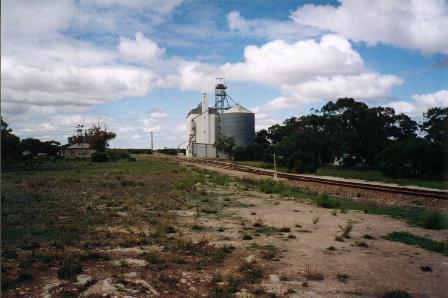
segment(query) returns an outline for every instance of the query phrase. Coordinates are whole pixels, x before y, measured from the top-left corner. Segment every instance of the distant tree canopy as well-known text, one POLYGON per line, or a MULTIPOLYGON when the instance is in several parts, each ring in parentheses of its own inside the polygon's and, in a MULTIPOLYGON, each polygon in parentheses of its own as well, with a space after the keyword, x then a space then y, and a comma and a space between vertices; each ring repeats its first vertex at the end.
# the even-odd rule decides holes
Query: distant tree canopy
POLYGON ((25 168, 34 169, 36 165, 38 165, 42 158, 50 156, 56 157, 61 148, 59 142, 53 141, 44 141, 34 138, 28 138, 20 140, 20 138, 13 134, 7 123, 1 118, 1 150, 2 168, 4 163, 17 164, 17 162, 25 162, 25 168), (21 153, 27 153, 24 155, 21 153), (35 157, 39 156, 39 158, 35 157))
POLYGON ((10 129, 8 124, 3 120, 3 117, 1 117, 1 161, 11 160, 15 160, 21 157, 20 143, 20 138, 13 134, 11 129, 10 129))
POLYGON ((68 138, 68 143, 71 145, 77 143, 87 143, 91 145, 93 149, 98 151, 103 152, 108 148, 109 144, 108 142, 116 137, 116 135, 114 132, 108 131, 106 127, 103 127, 99 124, 94 124, 90 129, 84 129, 83 125, 78 125, 76 130, 77 134, 68 138))
MULTIPOLYGON (((299 117, 293 117, 286 120, 280 125, 274 125, 265 130, 257 132, 254 145, 246 148, 236 148, 234 159, 252 158, 272 162, 273 153, 280 157, 278 160, 280 165, 288 167, 291 171, 304 172, 311 172, 316 170, 319 166, 330 163, 336 158, 343 159, 344 165, 363 165, 373 167, 379 167, 380 159, 379 154, 391 145, 399 143, 408 148, 409 152, 419 152, 431 150, 439 153, 444 152, 440 146, 436 148, 430 143, 438 143, 447 145, 448 129, 448 108, 433 108, 424 114, 425 119, 421 126, 405 114, 396 114, 393 108, 387 107, 368 107, 365 103, 357 101, 352 98, 341 98, 334 102, 330 101, 320 109, 314 110, 312 114, 299 117), (413 140, 420 140, 426 139, 425 143, 420 142, 417 146, 413 140), (412 146, 419 149, 409 149, 412 146)), ((446 169, 446 159, 444 155, 440 157, 438 170, 431 172, 420 170, 399 171, 401 176, 438 176, 446 169)), ((414 155, 410 153, 407 158, 420 158, 422 163, 430 157, 426 154, 414 155)), ((402 160, 401 165, 405 167, 413 167, 410 160, 402 160)), ((383 159, 381 169, 386 169, 384 165, 391 162, 383 159)), ((385 171, 392 176, 393 171, 385 171)))
POLYGON ((424 115, 425 120, 421 126, 421 128, 426 134, 425 139, 430 140, 428 141, 443 143, 448 144, 448 107, 443 108, 439 107, 429 109, 424 115))

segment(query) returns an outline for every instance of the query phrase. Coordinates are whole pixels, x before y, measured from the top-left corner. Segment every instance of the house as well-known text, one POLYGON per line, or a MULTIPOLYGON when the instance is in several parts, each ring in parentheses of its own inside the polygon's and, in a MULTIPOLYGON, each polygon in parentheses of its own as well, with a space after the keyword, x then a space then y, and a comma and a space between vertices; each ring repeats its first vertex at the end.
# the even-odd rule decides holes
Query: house
POLYGON ((90 159, 92 154, 97 151, 93 149, 92 149, 90 144, 86 143, 76 143, 66 148, 64 152, 64 157, 67 158, 81 158, 90 159))

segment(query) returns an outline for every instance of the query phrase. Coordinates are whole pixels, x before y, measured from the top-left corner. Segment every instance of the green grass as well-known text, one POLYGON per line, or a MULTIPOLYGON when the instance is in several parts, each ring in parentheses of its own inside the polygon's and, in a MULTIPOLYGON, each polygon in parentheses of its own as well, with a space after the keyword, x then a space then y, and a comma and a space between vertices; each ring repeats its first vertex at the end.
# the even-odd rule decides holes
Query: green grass
POLYGON ((393 183, 401 185, 411 185, 431 188, 444 189, 448 189, 448 182, 440 180, 420 179, 409 179, 388 177, 383 175, 380 171, 374 170, 364 170, 349 168, 336 167, 330 166, 326 166, 318 169, 315 175, 324 176, 331 176, 344 178, 351 179, 360 179, 370 181, 375 181, 389 183, 393 183))
MULTIPOLYGON (((394 178, 383 175, 380 171, 371 169, 363 169, 347 168, 331 166, 322 166, 314 173, 309 173, 313 175, 340 177, 350 179, 358 179, 370 181, 374 181, 388 183, 394 183, 400 185, 410 185, 417 186, 440 189, 448 189, 448 181, 429 179, 414 179, 394 178)), ((270 169, 273 169, 273 165, 271 164, 260 161, 234 161, 235 163, 248 166, 270 169)), ((276 169, 280 172, 288 172, 287 167, 279 167, 276 169)))
POLYGON ((63 245, 72 245, 81 239, 91 242, 99 242, 107 240, 106 233, 94 229, 107 225, 137 226, 142 225, 153 226, 159 224, 159 216, 153 216, 164 212, 165 221, 170 221, 175 217, 166 210, 178 209, 188 205, 187 199, 195 190, 195 184, 205 182, 205 175, 184 168, 171 161, 158 159, 133 162, 124 161, 100 163, 92 163, 85 161, 61 161, 43 165, 41 169, 29 172, 18 169, 12 171, 2 172, 1 220, 2 230, 2 244, 18 246, 28 243, 59 243, 63 245), (116 214, 124 211, 130 216, 122 217, 116 214), (133 181, 130 183, 122 183, 122 181, 133 181))
POLYGON ((429 239, 425 237, 418 236, 405 232, 393 232, 383 237, 383 238, 391 241, 395 241, 407 244, 412 245, 418 246, 427 250, 439 253, 448 256, 448 244, 446 243, 436 241, 429 239))
POLYGON ((394 218, 406 220, 409 224, 430 229, 448 229, 448 217, 443 215, 430 213, 421 208, 414 208, 410 209, 400 208, 384 207, 357 201, 336 198, 325 195, 314 195, 295 187, 290 187, 280 182, 276 182, 272 180, 252 180, 244 179, 240 181, 246 185, 260 190, 266 193, 277 194, 284 196, 293 197, 297 199, 303 199, 310 200, 323 207, 328 208, 338 208, 341 210, 358 210, 371 214, 380 215, 387 215, 394 218))
POLYGON ((329 194, 321 194, 316 200, 316 202, 319 207, 331 209, 340 207, 340 204, 338 200, 333 198, 331 198, 327 195, 329 194))

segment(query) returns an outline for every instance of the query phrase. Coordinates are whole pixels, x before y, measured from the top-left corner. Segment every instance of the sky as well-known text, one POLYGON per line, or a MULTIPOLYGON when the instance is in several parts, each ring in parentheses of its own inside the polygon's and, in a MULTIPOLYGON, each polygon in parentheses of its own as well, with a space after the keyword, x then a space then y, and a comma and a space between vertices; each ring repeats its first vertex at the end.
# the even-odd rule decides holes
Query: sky
POLYGON ((97 122, 118 134, 110 143, 112 148, 150 148, 150 131, 154 132, 154 148, 172 147, 176 148, 186 141, 185 115, 201 101, 201 94, 208 93, 210 105, 214 103, 214 78, 225 77, 230 96, 242 105, 256 113, 256 130, 267 128, 288 118, 308 114, 312 108, 319 108, 327 102, 343 97, 352 97, 373 106, 388 106, 419 121, 428 108, 448 105, 448 0, 385 0, 299 1, 249 0, 245 1, 133 0, 3 0, 1 4, 1 115, 20 138, 30 137, 66 143, 68 136, 73 135, 77 124, 89 126, 97 122))

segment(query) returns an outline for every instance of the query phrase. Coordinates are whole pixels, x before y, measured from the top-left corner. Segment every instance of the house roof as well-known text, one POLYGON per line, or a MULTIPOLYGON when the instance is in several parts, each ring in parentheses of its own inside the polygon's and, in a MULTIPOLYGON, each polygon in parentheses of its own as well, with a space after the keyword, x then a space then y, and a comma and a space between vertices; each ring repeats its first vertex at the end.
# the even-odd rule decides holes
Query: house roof
POLYGON ((68 149, 90 149, 91 147, 89 143, 76 143, 72 145, 68 147, 66 148, 68 149))

